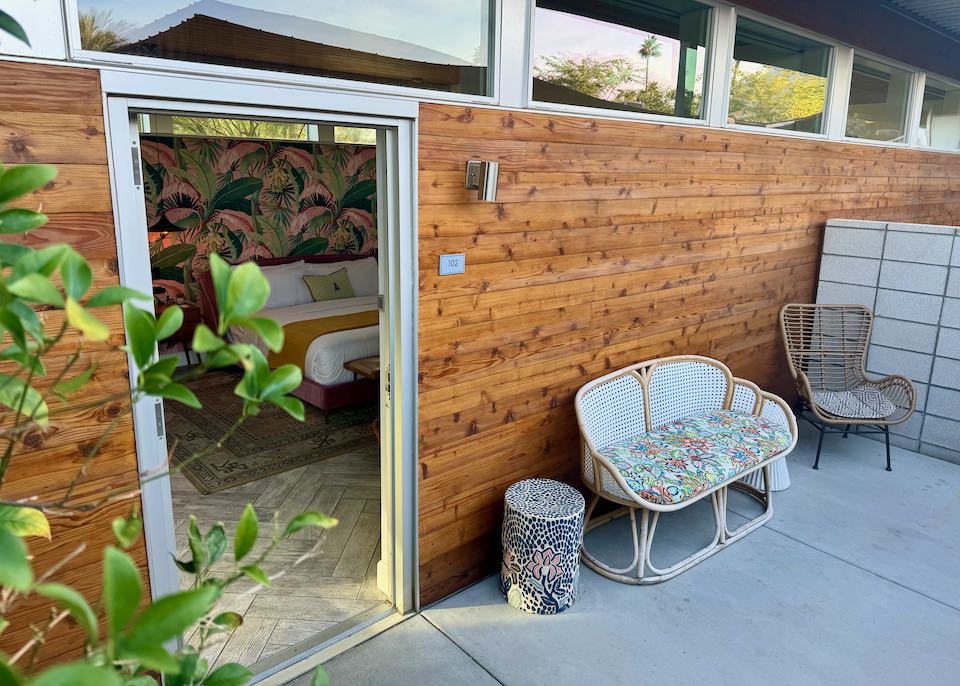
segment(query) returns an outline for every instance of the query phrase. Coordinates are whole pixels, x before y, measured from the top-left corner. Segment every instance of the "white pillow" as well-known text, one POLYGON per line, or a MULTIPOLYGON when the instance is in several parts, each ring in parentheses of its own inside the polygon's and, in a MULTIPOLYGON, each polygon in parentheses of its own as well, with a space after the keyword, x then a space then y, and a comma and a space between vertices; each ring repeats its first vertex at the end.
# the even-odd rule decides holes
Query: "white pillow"
POLYGON ((312 298, 303 278, 305 271, 305 262, 301 260, 290 264, 266 266, 260 268, 270 285, 270 295, 264 309, 287 307, 312 302, 312 298))
POLYGON ((306 275, 329 275, 345 267, 347 271, 355 296, 364 296, 377 295, 379 291, 379 273, 377 261, 373 256, 358 260, 349 260, 326 263, 309 263, 305 264, 306 275))

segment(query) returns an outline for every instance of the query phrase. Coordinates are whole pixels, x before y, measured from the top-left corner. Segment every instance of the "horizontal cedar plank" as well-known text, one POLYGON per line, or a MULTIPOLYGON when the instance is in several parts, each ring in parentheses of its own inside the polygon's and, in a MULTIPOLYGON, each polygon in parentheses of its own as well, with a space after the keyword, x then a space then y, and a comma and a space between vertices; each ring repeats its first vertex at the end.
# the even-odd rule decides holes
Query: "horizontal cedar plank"
MULTIPOLYGON (((31 538, 27 541, 34 559, 35 570, 41 574, 83 544, 86 550, 51 577, 50 581, 69 584, 78 590, 91 604, 99 600, 101 585, 101 562, 104 548, 114 543, 111 525, 113 519, 128 514, 134 504, 140 506, 139 500, 115 503, 90 513, 51 517, 52 538, 49 542, 39 538, 31 538)), ((31 637, 30 624, 41 625, 50 618, 51 603, 38 596, 32 596, 17 606, 9 616, 10 626, 4 631, 3 642, 5 647, 18 647, 31 637)), ((40 654, 40 662, 56 661, 61 662, 71 657, 79 657, 83 642, 77 642, 76 625, 65 622, 47 636, 40 654)), ((147 590, 145 549, 142 538, 128 551, 143 571, 145 594, 147 590)))
POLYGON ((732 302, 761 293, 774 297, 782 284, 777 283, 779 275, 762 272, 760 274, 717 280, 642 293, 635 296, 619 296, 602 300, 586 299, 579 303, 553 309, 539 307, 537 320, 531 323, 529 314, 518 313, 515 317, 497 312, 496 319, 431 331, 422 337, 424 350, 420 359, 450 358, 456 355, 499 348, 503 346, 577 330, 585 326, 604 327, 619 322, 628 322, 644 327, 669 313, 675 313, 678 306, 695 307, 721 299, 732 302))
POLYGON ((6 112, 76 115, 102 116, 100 80, 98 71, 94 69, 78 68, 59 65, 44 65, 5 61, 3 65, 5 88, 2 109, 6 112))
MULTIPOLYGON (((851 178, 846 177, 750 175, 727 175, 669 174, 645 175, 631 173, 511 172, 500 173, 497 196, 497 203, 530 202, 553 202, 558 200, 678 197, 706 197, 756 195, 770 196, 803 193, 850 193, 881 192, 893 187, 903 192, 927 190, 960 190, 960 181, 948 178, 895 177, 885 176, 851 178)), ((475 199, 475 192, 464 189, 463 174, 458 171, 422 172, 420 176, 420 192, 426 204, 463 204, 475 199)))
POLYGON ((551 257, 509 261, 501 263, 485 263, 462 275, 446 276, 429 276, 421 278, 421 292, 436 292, 445 295, 510 290, 516 287, 581 279, 600 275, 627 271, 636 272, 679 265, 697 265, 717 260, 760 255, 767 253, 795 250, 813 245, 819 247, 820 233, 818 229, 798 231, 767 236, 752 236, 704 241, 662 244, 659 250, 642 247, 631 249, 613 249, 608 252, 567 254, 551 257))
POLYGON ((10 204, 12 206, 38 210, 50 215, 65 213, 112 213, 111 195, 109 185, 108 168, 104 166, 84 164, 57 165, 57 177, 46 186, 10 204))
MULTIPOLYGON (((630 336, 631 331, 648 329, 654 323, 658 326, 665 326, 667 331, 680 326, 684 321, 675 313, 656 323, 651 318, 640 318, 636 315, 628 318, 619 329, 594 329, 587 327, 568 330, 563 333, 500 346, 492 351, 482 351, 451 356, 433 356, 427 350, 419 358, 420 392, 425 394, 436 388, 446 388, 459 383, 485 383, 499 373, 512 374, 514 370, 533 364, 557 364, 557 360, 567 355, 585 353, 601 345, 608 345, 612 340, 630 336)), ((815 267, 811 264, 805 273, 797 271, 797 282, 810 281, 815 267)), ((811 285, 806 293, 808 301, 813 296, 813 290, 811 285)), ((422 406, 421 413, 430 412, 422 406)))
POLYGON ((93 115, 75 115, 58 112, 25 112, 8 111, 5 103, 0 110, 0 159, 4 164, 23 163, 72 164, 107 165, 106 146, 102 117, 93 115))
MULTIPOLYGON (((686 287, 644 295, 638 304, 608 307, 601 303, 602 310, 583 319, 595 330, 604 332, 606 341, 613 341, 612 331, 632 330, 647 336, 675 331, 681 318, 726 310, 730 314, 737 307, 766 298, 781 302, 811 290, 814 284, 811 273, 805 281, 782 281, 769 286, 759 279, 728 278, 726 288, 711 281, 709 290, 686 287)), ((442 407, 463 394, 494 399, 515 379, 532 372, 519 366, 497 372, 488 372, 485 386, 478 388, 471 379, 453 378, 435 386, 425 383, 420 396, 425 402, 420 416, 425 419, 432 416, 429 408, 435 405, 442 407)), ((538 338, 547 339, 542 348, 560 354, 565 353, 563 339, 573 342, 576 330, 563 325, 563 319, 558 319, 558 325, 529 333, 518 331, 514 340, 502 346, 516 343, 518 349, 526 353, 525 361, 532 366, 536 361, 542 374, 558 363, 552 354, 545 361, 535 355, 539 347, 535 342, 538 338)), ((482 347, 474 350, 467 348, 460 355, 481 354, 482 347)), ((448 364, 456 364, 458 358, 452 355, 443 359, 448 364)), ((421 362, 427 363, 436 358, 426 354, 421 362)), ((570 353, 576 348, 570 345, 570 353)))
POLYGON ((116 237, 112 214, 108 213, 59 213, 48 215, 49 219, 48 223, 25 234, 19 242, 28 246, 38 248, 51 243, 67 243, 89 260, 109 262, 113 273, 117 275, 118 269, 116 264, 117 254, 116 237))
MULTIPOLYGON (((565 143, 584 145, 615 140, 625 148, 665 148, 685 152, 690 151, 733 152, 754 155, 798 156, 874 160, 898 160, 896 148, 796 138, 791 137, 680 126, 669 124, 651 124, 562 116, 546 116, 530 113, 510 112, 489 108, 466 108, 453 114, 443 105, 422 104, 420 112, 420 127, 425 135, 444 135, 467 139, 520 140, 530 143, 565 143)), ((925 151, 910 151, 917 153, 907 158, 919 163, 944 159, 942 154, 925 151)))
MULTIPOLYGON (((758 196, 626 199, 618 200, 574 200, 540 204, 510 204, 490 203, 422 206, 420 212, 420 234, 435 235, 433 227, 443 224, 445 233, 452 236, 455 230, 462 235, 471 235, 479 231, 495 230, 515 232, 519 230, 554 229, 560 221, 562 226, 596 226, 643 222, 653 217, 668 219, 712 218, 717 213, 741 213, 745 215, 773 215, 809 211, 811 203, 807 194, 788 194, 775 197, 758 196)), ((902 205, 947 204, 960 201, 960 192, 943 191, 904 193, 890 190, 886 192, 855 194, 823 194, 818 196, 818 208, 822 211, 835 213, 850 210, 894 207, 902 205)))
POLYGON ((478 406, 449 408, 452 414, 420 421, 422 447, 429 447, 461 440, 467 440, 501 423, 514 422, 519 418, 562 403, 587 379, 635 361, 672 354, 706 352, 719 341, 739 341, 744 348, 756 321, 773 321, 780 309, 780 305, 770 306, 749 303, 733 309, 738 314, 723 316, 719 313, 704 313, 689 316, 679 334, 666 338, 661 334, 645 337, 630 329, 610 333, 598 332, 589 335, 589 351, 580 353, 565 363, 558 361, 554 375, 537 382, 530 380, 523 386, 528 389, 498 402, 489 402, 478 406), (560 370, 566 370, 570 377, 555 384, 554 378, 560 377, 560 370), (604 344, 598 346, 595 340, 604 344))

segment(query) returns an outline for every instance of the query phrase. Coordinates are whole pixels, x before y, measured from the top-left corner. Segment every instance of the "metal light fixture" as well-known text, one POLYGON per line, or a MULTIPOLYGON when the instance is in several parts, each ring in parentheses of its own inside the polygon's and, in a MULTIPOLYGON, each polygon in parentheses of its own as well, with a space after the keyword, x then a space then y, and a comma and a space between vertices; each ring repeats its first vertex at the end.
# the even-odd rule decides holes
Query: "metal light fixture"
POLYGON ((499 167, 499 163, 494 161, 486 161, 472 160, 467 163, 465 187, 469 190, 478 190, 478 200, 490 202, 496 202, 499 167))

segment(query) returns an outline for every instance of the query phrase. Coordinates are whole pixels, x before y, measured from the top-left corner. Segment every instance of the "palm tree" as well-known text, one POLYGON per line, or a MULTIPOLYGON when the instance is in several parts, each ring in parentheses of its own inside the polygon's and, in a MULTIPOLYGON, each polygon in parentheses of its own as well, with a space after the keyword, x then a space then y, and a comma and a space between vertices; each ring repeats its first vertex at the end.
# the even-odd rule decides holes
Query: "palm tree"
POLYGON ((639 51, 639 55, 645 59, 645 75, 644 88, 649 84, 649 78, 650 62, 651 58, 660 57, 662 54, 662 45, 654 34, 651 33, 643 42, 639 51))
POLYGON ((81 13, 79 18, 81 42, 81 48, 88 50, 110 52, 117 50, 128 42, 124 36, 133 27, 129 23, 114 19, 111 11, 93 10, 81 13))

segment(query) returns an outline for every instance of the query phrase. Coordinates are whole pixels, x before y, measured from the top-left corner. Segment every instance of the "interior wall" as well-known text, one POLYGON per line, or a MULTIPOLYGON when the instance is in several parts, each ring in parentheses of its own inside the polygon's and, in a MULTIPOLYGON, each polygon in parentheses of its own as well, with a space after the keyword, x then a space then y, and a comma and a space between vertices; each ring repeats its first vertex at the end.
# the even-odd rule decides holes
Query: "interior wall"
POLYGON ((159 300, 197 302, 198 292, 193 273, 207 271, 207 255, 214 251, 232 263, 264 257, 330 254, 362 254, 376 252, 376 146, 201 137, 141 136, 141 142, 148 228, 156 228, 162 218, 185 230, 151 233, 151 254, 154 265, 154 289, 159 300))
MULTIPOLYGON (((4 100, 0 122, 0 158, 4 165, 20 163, 51 163, 59 169, 57 180, 19 204, 48 213, 51 223, 32 232, 27 242, 34 247, 65 241, 89 259, 94 273, 94 288, 118 284, 118 264, 98 71, 92 70, 5 62, 4 67, 4 100)), ((43 502, 57 498, 78 472, 89 449, 124 408, 118 400, 100 408, 52 403, 49 429, 30 432, 18 447, 0 497, 8 501, 37 495, 43 502)), ((61 568, 50 580, 72 584, 93 603, 100 595, 102 549, 113 542, 110 522, 140 503, 138 497, 81 514, 51 517, 52 541, 34 538, 28 540, 36 571, 43 573, 85 545, 84 550, 61 568)), ((101 498, 106 491, 136 483, 137 470, 132 423, 129 415, 122 415, 76 492, 76 505, 88 504, 101 498)), ((110 329, 110 338, 103 343, 83 342, 83 352, 75 367, 80 370, 95 362, 98 367, 83 395, 84 404, 129 390, 127 356, 118 347, 125 343, 119 307, 97 312, 110 329)), ((0 649, 10 655, 32 636, 30 624, 41 625, 51 617, 48 602, 22 601, 8 617, 10 625, 0 637, 0 649)), ((82 633, 68 622, 63 622, 49 634, 40 659, 78 655, 82 647, 82 633)), ((80 341, 72 335, 47 358, 48 379, 57 373, 80 341)), ((49 330, 57 330, 63 321, 63 311, 46 311, 41 314, 49 330)), ((131 550, 147 581, 145 551, 142 540, 131 550)), ((0 425, 9 420, 9 414, 0 413, 0 425)))
POLYGON ((955 224, 960 220, 960 156, 697 128, 423 104, 419 126, 419 538, 421 603, 431 603, 496 570, 503 494, 509 483, 537 475, 578 483, 578 434, 573 405, 573 394, 585 381, 633 362, 676 353, 695 353, 720 358, 737 374, 792 399, 792 390, 778 335, 777 314, 784 302, 813 301, 825 219, 838 216, 895 221, 955 224), (473 158, 500 162, 499 195, 496 203, 481 202, 463 184, 464 165, 473 158), (463 252, 467 271, 462 275, 438 276, 438 255, 463 252))

